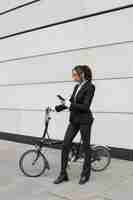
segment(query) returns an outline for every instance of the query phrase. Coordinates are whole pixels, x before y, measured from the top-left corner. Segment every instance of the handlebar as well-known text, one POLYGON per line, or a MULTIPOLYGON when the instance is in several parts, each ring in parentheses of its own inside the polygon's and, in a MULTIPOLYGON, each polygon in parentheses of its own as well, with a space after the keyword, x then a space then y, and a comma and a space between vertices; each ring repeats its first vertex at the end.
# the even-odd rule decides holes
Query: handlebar
POLYGON ((48 106, 45 110, 45 112, 49 113, 50 112, 55 112, 55 109, 53 108, 48 106))
MULTIPOLYGON (((47 114, 51 112, 55 112, 55 109, 49 106, 47 107, 46 107, 45 111, 47 114)), ((61 102, 63 105, 65 101, 65 98, 64 98, 60 95, 58 94, 57 96, 61 102)))

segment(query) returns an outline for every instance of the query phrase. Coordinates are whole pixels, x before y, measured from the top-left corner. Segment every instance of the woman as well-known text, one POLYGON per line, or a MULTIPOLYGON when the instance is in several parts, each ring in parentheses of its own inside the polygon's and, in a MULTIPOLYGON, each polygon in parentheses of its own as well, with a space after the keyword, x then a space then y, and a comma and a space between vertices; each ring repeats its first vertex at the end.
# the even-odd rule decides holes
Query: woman
POLYGON ((79 130, 80 132, 83 143, 83 147, 85 155, 85 157, 82 170, 80 177, 79 184, 83 184, 87 182, 89 180, 91 171, 91 161, 90 163, 91 158, 90 137, 91 131, 91 127, 94 120, 94 118, 90 109, 90 106, 94 95, 95 89, 95 85, 91 82, 92 80, 92 72, 89 66, 87 65, 78 65, 72 69, 72 77, 74 81, 78 82, 79 83, 75 85, 71 98, 64 104, 62 104, 55 106, 55 111, 59 112, 64 109, 69 108, 70 112, 69 123, 66 131, 65 134, 63 142, 61 158, 61 168, 60 173, 56 180, 55 179, 54 184, 58 184, 64 181, 68 181, 69 180, 68 175, 66 170, 68 161, 69 152, 71 148, 72 142, 72 141, 78 132, 79 130))

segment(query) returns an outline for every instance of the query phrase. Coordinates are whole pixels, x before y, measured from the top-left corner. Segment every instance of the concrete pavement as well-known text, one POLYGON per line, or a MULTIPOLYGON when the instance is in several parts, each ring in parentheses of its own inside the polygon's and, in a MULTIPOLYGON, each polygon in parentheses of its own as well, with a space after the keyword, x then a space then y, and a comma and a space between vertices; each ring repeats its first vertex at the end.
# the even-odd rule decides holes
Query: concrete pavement
POLYGON ((18 164, 19 159, 22 153, 27 150, 34 147, 33 146, 22 144, 17 144, 12 142, 4 141, 0 141, 0 195, 1 199, 9 200, 73 200, 129 200, 133 200, 133 162, 113 159, 108 169, 102 172, 92 172, 90 181, 83 185, 78 184, 80 174, 82 167, 81 163, 72 164, 71 168, 68 172, 70 181, 58 185, 54 185, 53 181, 58 175, 60 168, 60 150, 51 149, 47 149, 46 154, 48 159, 50 163, 51 169, 44 174, 40 177, 36 178, 29 178, 24 176, 19 169, 18 164))

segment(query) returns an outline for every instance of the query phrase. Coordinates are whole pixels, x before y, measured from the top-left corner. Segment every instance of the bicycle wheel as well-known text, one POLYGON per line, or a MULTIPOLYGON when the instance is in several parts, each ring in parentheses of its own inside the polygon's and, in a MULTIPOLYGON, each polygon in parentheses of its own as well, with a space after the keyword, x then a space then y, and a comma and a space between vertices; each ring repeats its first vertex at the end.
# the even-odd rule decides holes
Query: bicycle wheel
POLYGON ((106 147, 102 146, 94 146, 96 147, 92 147, 92 156, 91 165, 91 169, 94 171, 102 171, 106 169, 109 165, 111 161, 111 156, 109 151, 106 147))
POLYGON ((29 150, 22 154, 22 155, 19 161, 19 167, 22 172, 25 176, 32 177, 38 177, 42 175, 44 173, 46 169, 49 169, 49 164, 47 159, 46 158, 40 151, 33 149, 34 150, 29 150))

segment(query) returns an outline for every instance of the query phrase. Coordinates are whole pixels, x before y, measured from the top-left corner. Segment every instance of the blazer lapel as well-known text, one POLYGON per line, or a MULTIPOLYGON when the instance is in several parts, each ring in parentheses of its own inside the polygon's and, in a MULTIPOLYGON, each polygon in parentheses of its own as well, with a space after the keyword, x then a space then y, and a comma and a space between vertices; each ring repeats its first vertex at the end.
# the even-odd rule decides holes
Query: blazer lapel
MULTIPOLYGON (((91 84, 90 83, 88 80, 87 82, 85 82, 79 90, 76 96, 77 97, 80 93, 81 92, 89 85, 87 84, 91 84)), ((77 100, 75 99, 77 98, 74 98, 76 92, 79 86, 79 85, 78 83, 75 87, 75 88, 70 99, 68 100, 73 101, 77 100)))
POLYGON ((82 93, 84 89, 85 88, 87 83, 89 82, 87 81, 79 88, 78 92, 76 89, 77 92, 76 97, 74 94, 74 102, 76 102, 77 96, 80 95, 81 91, 82 93))
POLYGON ((74 98, 74 96, 79 86, 79 85, 78 83, 75 87, 73 92, 69 100, 72 101, 74 98))
MULTIPOLYGON (((86 81, 81 87, 77 93, 76 97, 82 90, 83 92, 84 87, 85 89, 86 87, 89 83, 89 81, 86 81)), ((76 89, 76 91, 77 91, 77 90, 76 89)), ((76 93, 76 92, 75 91, 75 93, 76 93)))

